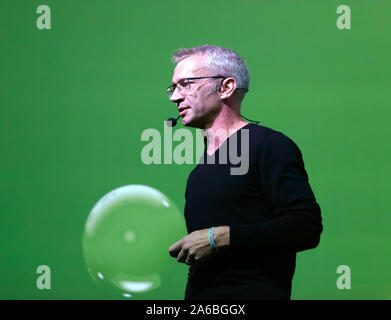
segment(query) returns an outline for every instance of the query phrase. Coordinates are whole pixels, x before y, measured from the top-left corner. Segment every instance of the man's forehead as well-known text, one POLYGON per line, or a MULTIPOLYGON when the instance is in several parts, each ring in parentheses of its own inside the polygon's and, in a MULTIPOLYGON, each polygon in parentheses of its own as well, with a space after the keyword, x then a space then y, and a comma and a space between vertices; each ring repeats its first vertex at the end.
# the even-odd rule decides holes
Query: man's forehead
POLYGON ((206 69, 205 64, 206 62, 204 57, 200 56, 192 56, 184 59, 179 62, 176 67, 174 71, 173 80, 173 82, 176 82, 181 79, 188 77, 192 77, 201 75, 206 72, 205 71, 206 69))

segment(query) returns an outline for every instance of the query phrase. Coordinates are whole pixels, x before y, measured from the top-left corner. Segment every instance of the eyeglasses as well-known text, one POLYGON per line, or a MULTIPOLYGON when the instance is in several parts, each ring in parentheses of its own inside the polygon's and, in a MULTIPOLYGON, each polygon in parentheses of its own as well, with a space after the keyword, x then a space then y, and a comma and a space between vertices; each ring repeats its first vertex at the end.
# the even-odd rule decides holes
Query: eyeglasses
MULTIPOLYGON (((185 94, 190 92, 192 88, 192 84, 194 84, 194 80, 211 78, 216 79, 220 78, 224 79, 227 77, 223 76, 205 76, 203 77, 194 77, 184 78, 180 80, 175 84, 170 85, 166 90, 169 97, 170 98, 174 93, 177 88, 179 92, 180 93, 185 94)), ((236 88, 236 90, 243 91, 247 92, 249 90, 245 88, 236 88)))

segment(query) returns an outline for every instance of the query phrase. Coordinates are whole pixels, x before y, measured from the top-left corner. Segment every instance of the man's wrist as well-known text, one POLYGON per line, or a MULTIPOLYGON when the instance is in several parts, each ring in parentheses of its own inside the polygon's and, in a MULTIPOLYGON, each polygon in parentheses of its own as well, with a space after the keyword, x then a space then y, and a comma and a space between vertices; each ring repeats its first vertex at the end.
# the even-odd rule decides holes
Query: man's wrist
POLYGON ((223 250, 229 247, 230 245, 230 227, 228 226, 218 226, 220 227, 215 227, 214 230, 213 235, 215 244, 218 249, 222 249, 223 250))

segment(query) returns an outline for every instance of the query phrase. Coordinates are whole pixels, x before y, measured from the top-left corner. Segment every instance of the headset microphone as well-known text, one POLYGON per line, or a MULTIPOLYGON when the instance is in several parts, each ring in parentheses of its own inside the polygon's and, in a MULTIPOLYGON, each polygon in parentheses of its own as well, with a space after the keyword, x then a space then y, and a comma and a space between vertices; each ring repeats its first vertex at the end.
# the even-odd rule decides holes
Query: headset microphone
POLYGON ((177 122, 180 117, 179 115, 176 119, 174 118, 169 118, 166 122, 166 123, 168 127, 172 127, 176 126, 177 122))
MULTIPOLYGON (((172 127, 176 126, 177 122, 180 117, 179 115, 176 119, 174 118, 168 118, 170 119, 166 120, 166 123, 168 127, 172 127)), ((247 118, 242 115, 241 114, 242 118, 243 118, 247 120, 247 121, 254 122, 256 124, 257 124, 260 122, 258 121, 251 120, 247 118)))

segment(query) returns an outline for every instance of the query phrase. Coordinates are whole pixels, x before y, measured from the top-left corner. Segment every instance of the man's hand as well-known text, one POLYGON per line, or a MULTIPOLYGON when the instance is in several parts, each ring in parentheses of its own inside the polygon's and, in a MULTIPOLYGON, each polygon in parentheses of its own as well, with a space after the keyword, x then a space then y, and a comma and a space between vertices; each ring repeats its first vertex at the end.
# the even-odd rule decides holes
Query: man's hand
MULTIPOLYGON (((176 257, 178 262, 185 263, 191 265, 195 264, 196 265, 200 264, 215 254, 216 251, 211 246, 209 242, 209 229, 205 229, 201 230, 195 231, 173 244, 169 249, 169 252, 172 257, 176 257)), ((215 245, 220 249, 229 246, 229 227, 223 226, 225 227, 216 227, 214 230, 214 237, 215 245)))

